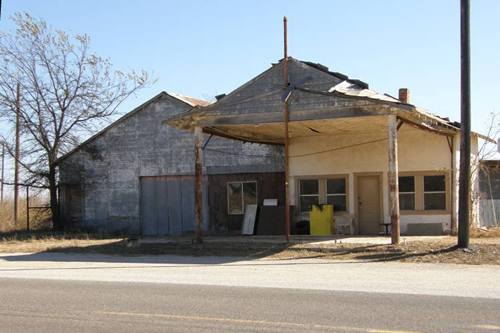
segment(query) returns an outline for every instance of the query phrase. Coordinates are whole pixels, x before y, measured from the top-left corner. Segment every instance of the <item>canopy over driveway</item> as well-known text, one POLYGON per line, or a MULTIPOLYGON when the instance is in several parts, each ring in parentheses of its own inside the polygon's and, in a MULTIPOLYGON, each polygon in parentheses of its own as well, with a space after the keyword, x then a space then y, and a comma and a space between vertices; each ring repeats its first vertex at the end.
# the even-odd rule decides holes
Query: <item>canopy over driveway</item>
POLYGON ((398 168, 397 157, 397 131, 403 123, 446 136, 452 136, 459 132, 459 124, 426 112, 402 100, 370 90, 366 83, 349 78, 345 75, 330 71, 324 66, 288 57, 279 61, 266 71, 227 95, 220 96, 216 102, 207 106, 198 106, 189 111, 166 120, 167 124, 178 128, 194 131, 198 138, 196 146, 200 175, 201 179, 202 133, 206 133, 251 142, 270 144, 285 145, 285 159, 288 164, 286 132, 289 140, 301 136, 309 136, 329 134, 333 135, 347 132, 358 133, 384 133, 388 141, 390 210, 392 224, 393 242, 397 243, 399 239, 398 168))

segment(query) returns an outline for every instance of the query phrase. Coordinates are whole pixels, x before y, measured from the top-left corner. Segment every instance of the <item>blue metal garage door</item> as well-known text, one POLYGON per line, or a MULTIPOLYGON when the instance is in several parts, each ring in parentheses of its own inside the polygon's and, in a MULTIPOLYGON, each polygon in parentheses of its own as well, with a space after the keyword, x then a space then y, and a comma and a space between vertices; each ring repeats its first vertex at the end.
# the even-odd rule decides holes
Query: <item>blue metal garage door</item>
POLYGON ((140 182, 141 187, 140 208, 142 231, 142 235, 149 236, 178 235, 194 230, 194 176, 156 176, 154 177, 141 177, 140 182))

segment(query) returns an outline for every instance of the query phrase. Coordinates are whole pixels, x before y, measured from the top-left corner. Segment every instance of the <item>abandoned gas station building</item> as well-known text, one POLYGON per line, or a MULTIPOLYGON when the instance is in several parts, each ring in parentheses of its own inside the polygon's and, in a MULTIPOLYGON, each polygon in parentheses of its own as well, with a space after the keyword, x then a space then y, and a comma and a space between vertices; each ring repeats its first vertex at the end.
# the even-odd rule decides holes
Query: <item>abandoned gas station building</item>
MULTIPOLYGON (((287 57, 266 71, 213 104, 197 107, 166 120, 169 126, 252 142, 287 146, 285 160, 290 204, 292 208, 291 224, 307 218, 312 204, 329 203, 333 205, 337 230, 346 230, 350 233, 373 235, 383 230, 384 224, 390 225, 392 219, 397 219, 403 233, 419 234, 442 233, 455 227, 457 218, 459 144, 460 124, 431 114, 409 103, 407 89, 401 89, 399 99, 370 90, 366 83, 329 70, 324 66, 287 57), (288 138, 285 130, 288 126, 288 138)), ((473 133, 471 149, 473 163, 477 163, 478 138, 489 139, 473 133)), ((477 175, 473 175, 472 184, 473 190, 477 190, 477 175)))
MULTIPOLYGON (((429 113, 411 104, 406 89, 401 89, 398 98, 370 90, 367 84, 330 70, 324 66, 287 57, 227 95, 219 96, 214 104, 162 93, 95 136, 59 160, 62 216, 73 226, 108 232, 140 233, 146 235, 180 234, 194 229, 196 217, 195 201, 199 203, 200 226, 208 233, 228 233, 240 231, 247 203, 262 206, 264 199, 277 199, 277 206, 286 206, 285 197, 288 192, 291 230, 295 230, 296 223, 307 220, 312 204, 332 203, 337 231, 352 234, 377 235, 396 217, 400 223, 401 233, 416 234, 440 234, 455 228, 457 217, 459 144, 460 124, 429 113), (288 120, 284 119, 284 106, 287 110, 288 120), (196 174, 202 185, 196 186, 196 174), (284 137, 286 125, 289 138, 284 137)), ((473 163, 477 163, 478 138, 489 139, 473 133, 471 147, 473 163)), ((474 174, 471 183, 474 191, 479 185, 474 174)))

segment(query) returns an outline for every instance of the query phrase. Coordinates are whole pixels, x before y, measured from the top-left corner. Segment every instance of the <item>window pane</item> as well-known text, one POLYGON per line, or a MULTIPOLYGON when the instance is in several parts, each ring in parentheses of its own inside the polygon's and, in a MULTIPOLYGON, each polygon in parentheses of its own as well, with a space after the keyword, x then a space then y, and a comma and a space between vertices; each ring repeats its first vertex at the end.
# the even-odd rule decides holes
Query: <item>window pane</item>
POLYGON ((319 184, 318 180, 300 180, 300 194, 318 194, 319 192, 319 184))
POLYGON ((346 192, 346 182, 344 178, 339 178, 341 179, 328 179, 327 182, 327 194, 345 194, 346 192))
POLYGON ((338 195, 334 196, 327 196, 327 203, 333 205, 334 213, 335 215, 335 212, 345 212, 346 210, 346 195, 338 195))
POLYGON ((442 210, 446 209, 446 197, 445 193, 425 193, 424 196, 424 209, 427 210, 442 210))
POLYGON ((257 186, 256 182, 251 182, 247 183, 243 183, 243 193, 244 207, 249 204, 257 204, 257 186))
POLYGON ((241 183, 228 183, 227 189, 228 191, 228 213, 231 214, 241 214, 243 213, 242 202, 242 188, 241 183))
POLYGON ((445 191, 445 176, 441 175, 437 176, 424 176, 424 192, 433 191, 445 191))
POLYGON ((300 203, 301 211, 303 212, 310 211, 313 204, 319 205, 319 196, 302 196, 300 199, 300 203))
POLYGON ((414 177, 412 176, 401 176, 403 177, 399 177, 399 191, 402 192, 415 192, 415 188, 414 177))
POLYGON ((415 194, 400 194, 399 196, 400 210, 415 210, 415 194))

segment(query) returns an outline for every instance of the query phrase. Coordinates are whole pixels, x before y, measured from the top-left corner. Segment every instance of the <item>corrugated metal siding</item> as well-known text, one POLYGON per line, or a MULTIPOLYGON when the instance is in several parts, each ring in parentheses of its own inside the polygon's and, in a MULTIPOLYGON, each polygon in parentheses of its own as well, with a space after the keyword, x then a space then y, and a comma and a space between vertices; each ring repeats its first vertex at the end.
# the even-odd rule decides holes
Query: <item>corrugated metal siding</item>
POLYGON ((496 199, 497 200, 480 199, 479 202, 480 225, 483 227, 496 227, 500 225, 500 220, 499 222, 500 214, 500 200, 496 199))
POLYGON ((194 230, 194 176, 158 176, 156 177, 140 177, 140 184, 141 188, 140 195, 140 215, 142 234, 147 236, 179 235, 194 230))

